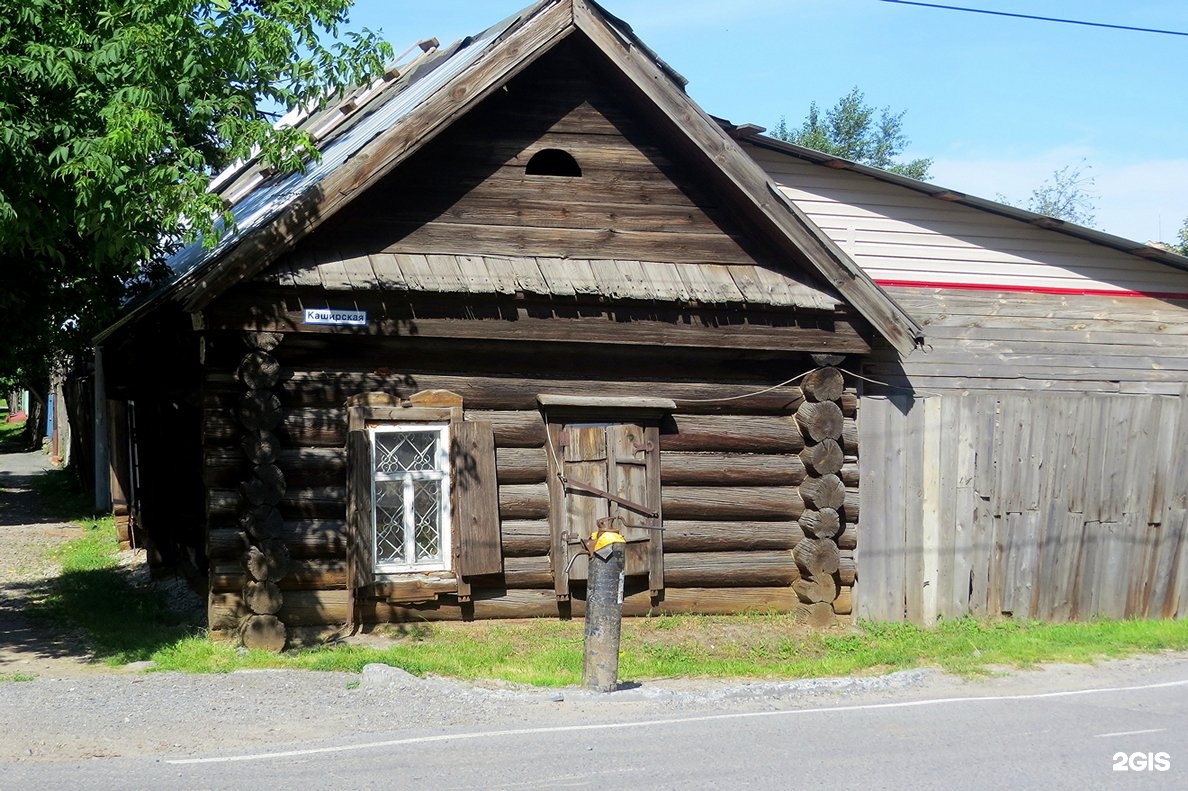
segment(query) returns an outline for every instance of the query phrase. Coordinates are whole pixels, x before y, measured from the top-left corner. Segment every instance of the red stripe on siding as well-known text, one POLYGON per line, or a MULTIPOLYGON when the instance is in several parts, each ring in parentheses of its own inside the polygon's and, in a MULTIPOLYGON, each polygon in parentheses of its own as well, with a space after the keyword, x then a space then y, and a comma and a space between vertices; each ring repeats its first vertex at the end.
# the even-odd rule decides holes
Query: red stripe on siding
POLYGON ((1060 295, 1125 297, 1140 297, 1188 300, 1188 292, 1168 292, 1098 289, 1037 286, 1025 285, 1008 285, 977 283, 953 283, 921 281, 875 279, 876 284, 885 287, 920 288, 937 288, 959 290, 992 291, 1011 293, 1030 293, 1060 295))

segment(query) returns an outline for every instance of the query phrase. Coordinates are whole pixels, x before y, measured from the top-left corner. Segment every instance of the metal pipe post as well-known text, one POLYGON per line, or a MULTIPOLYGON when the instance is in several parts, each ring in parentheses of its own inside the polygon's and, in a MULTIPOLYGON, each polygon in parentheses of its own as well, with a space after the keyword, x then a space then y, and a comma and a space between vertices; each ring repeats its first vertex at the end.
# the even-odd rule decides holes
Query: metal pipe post
POLYGON ((624 575, 624 541, 618 534, 610 534, 618 538, 593 551, 589 557, 584 645, 583 687, 609 693, 616 689, 621 628, 624 575))

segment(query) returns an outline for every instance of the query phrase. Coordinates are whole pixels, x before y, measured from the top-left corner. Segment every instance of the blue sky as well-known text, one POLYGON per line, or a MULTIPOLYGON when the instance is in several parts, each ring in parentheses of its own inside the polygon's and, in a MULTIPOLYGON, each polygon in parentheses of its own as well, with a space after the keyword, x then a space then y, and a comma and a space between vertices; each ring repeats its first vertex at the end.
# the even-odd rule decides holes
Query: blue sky
MULTIPOLYGON (((643 40, 689 80, 688 92, 706 111, 720 117, 772 127, 782 115, 796 126, 813 100, 825 108, 856 84, 872 105, 906 111, 904 129, 912 141, 905 155, 933 157, 932 182, 990 199, 1002 194, 1020 203, 1058 167, 1083 164, 1094 182, 1097 228, 1140 241, 1173 239, 1188 213, 1188 102, 1184 102, 1188 38, 998 17, 865 0, 604 0, 603 7, 630 23, 643 40)), ((484 28, 528 4, 528 0, 356 0, 351 27, 380 28, 399 53, 419 38, 435 36, 444 43, 484 28)), ((1170 0, 932 0, 943 4, 1188 32, 1188 1, 1170 0)))

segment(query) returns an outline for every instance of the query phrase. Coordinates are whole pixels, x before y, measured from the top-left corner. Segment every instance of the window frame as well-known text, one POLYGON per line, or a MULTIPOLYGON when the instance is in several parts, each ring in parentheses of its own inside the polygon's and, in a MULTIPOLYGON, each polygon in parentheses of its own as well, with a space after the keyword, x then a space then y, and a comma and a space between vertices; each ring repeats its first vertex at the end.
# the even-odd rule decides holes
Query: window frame
POLYGON ((362 615, 355 610, 358 597, 380 597, 392 602, 422 602, 442 594, 455 595, 460 603, 470 601, 470 578, 503 574, 502 542, 494 434, 492 422, 465 418, 462 397, 447 390, 422 390, 405 399, 379 391, 363 392, 347 398, 347 445, 346 559, 351 616, 362 615), (449 424, 450 554, 446 570, 378 573, 375 568, 372 529, 373 469, 372 444, 368 431, 373 425, 449 424))
POLYGON ((432 571, 449 571, 452 567, 453 550, 452 485, 452 467, 450 459, 450 445, 452 438, 449 422, 424 422, 384 421, 370 423, 367 427, 370 449, 371 466, 369 479, 371 483, 370 536, 372 555, 372 574, 383 576, 432 571), (401 473, 383 473, 378 469, 377 434, 433 433, 438 435, 433 470, 408 471, 401 473), (402 562, 381 561, 379 542, 379 483, 402 481, 405 558, 412 552, 414 560, 402 562), (438 508, 439 559, 419 562, 415 560, 416 530, 414 480, 436 480, 440 484, 436 499, 438 508))

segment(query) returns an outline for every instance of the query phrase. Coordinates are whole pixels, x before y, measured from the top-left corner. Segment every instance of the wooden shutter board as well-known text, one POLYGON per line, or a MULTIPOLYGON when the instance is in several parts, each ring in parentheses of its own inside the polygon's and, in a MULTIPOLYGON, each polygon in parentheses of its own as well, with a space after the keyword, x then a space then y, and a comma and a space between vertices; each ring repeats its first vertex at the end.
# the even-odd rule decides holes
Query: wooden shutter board
POLYGON ((372 463, 370 440, 367 431, 355 430, 348 433, 348 548, 347 555, 351 585, 355 589, 375 583, 372 538, 372 463))
POLYGON ((451 466, 453 478, 453 505, 454 509, 456 571, 461 585, 464 577, 502 573, 502 550, 493 426, 486 421, 456 421, 451 424, 451 466))
MULTIPOLYGON (((636 424, 619 424, 606 427, 614 480, 611 490, 618 495, 642 504, 659 513, 661 509, 660 496, 659 433, 658 426, 643 426, 636 424)), ((624 518, 623 535, 628 541, 625 571, 627 575, 647 573, 652 596, 658 596, 663 588, 663 546, 662 531, 641 526, 635 527, 628 526, 642 521, 641 515, 611 502, 611 515, 618 515, 624 518)), ((658 526, 662 525, 662 512, 660 517, 648 521, 658 526)))

